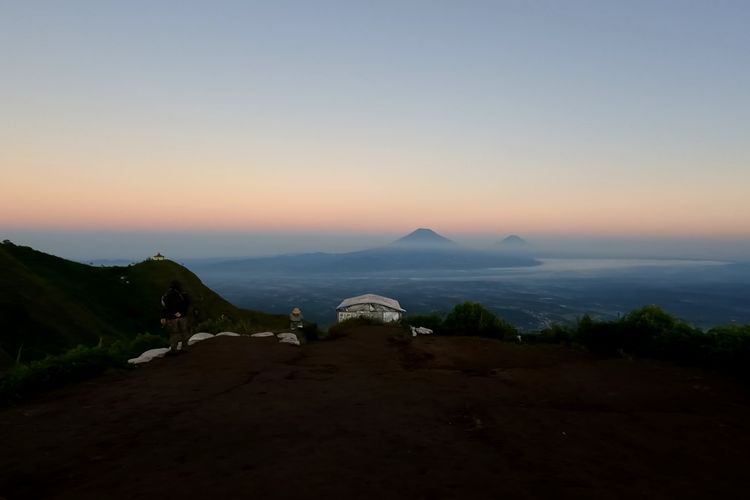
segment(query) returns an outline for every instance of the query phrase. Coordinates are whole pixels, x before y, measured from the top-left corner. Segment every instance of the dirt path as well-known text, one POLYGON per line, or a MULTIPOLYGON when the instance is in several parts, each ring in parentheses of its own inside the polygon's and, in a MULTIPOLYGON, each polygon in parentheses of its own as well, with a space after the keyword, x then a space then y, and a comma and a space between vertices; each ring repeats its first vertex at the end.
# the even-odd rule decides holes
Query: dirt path
POLYGON ((602 498, 744 498, 750 490, 746 476, 750 459, 750 406, 745 393, 728 380, 701 372, 648 361, 598 360, 581 353, 551 346, 520 346, 474 338, 419 338, 409 344, 390 341, 392 330, 365 326, 343 339, 297 347, 276 343, 274 339, 216 338, 197 344, 188 355, 156 361, 125 374, 109 376, 51 393, 17 407, 0 411, 0 496, 9 500, 25 498, 125 499, 148 498, 528 498, 551 497, 602 498))

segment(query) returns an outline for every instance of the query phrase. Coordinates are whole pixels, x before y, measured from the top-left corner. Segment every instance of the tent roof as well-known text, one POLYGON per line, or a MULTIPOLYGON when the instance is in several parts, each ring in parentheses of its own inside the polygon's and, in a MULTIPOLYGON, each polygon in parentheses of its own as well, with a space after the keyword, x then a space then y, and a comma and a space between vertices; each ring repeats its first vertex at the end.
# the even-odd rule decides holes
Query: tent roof
POLYGON ((337 308, 337 310, 355 305, 371 303, 382 305, 401 312, 405 312, 397 300, 373 294, 367 294, 345 299, 341 302, 337 308))

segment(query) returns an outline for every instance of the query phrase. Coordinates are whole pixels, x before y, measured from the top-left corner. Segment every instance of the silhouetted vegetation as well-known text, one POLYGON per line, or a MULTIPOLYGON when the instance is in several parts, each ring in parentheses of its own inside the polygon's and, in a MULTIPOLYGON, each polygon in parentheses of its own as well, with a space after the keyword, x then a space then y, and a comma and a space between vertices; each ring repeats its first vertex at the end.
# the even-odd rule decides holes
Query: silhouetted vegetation
MULTIPOLYGON (((597 320, 588 315, 581 317, 575 325, 552 325, 537 334, 524 334, 524 342, 535 343, 539 342, 569 345, 582 345, 594 353, 605 356, 632 356, 668 360, 688 365, 716 369, 750 379, 750 325, 727 325, 704 331, 672 315, 655 305, 649 305, 631 312, 616 320, 597 320)), ((422 326, 432 329, 437 335, 472 335, 503 339, 515 339, 518 332, 515 327, 477 303, 467 302, 458 305, 446 315, 435 314, 408 316, 402 322, 408 326, 422 326)))
POLYGON ((519 333, 515 327, 490 311, 481 304, 473 302, 466 302, 456 305, 446 316, 437 314, 410 316, 404 319, 403 323, 409 326, 421 326, 431 329, 435 334, 444 335, 473 335, 501 339, 513 338, 519 333))
POLYGON ((349 330, 353 327, 368 325, 379 325, 383 322, 370 318, 364 317, 360 317, 356 318, 351 318, 337 323, 331 326, 328 330, 328 338, 338 338, 347 335, 347 330, 349 330))
POLYGON ((40 360, 17 364, 0 377, 0 404, 7 404, 31 395, 56 388, 74 382, 85 380, 99 375, 110 369, 125 369, 130 367, 127 362, 128 359, 136 357, 147 350, 167 346, 166 337, 146 333, 138 335, 130 341, 117 341, 108 346, 98 346, 94 347, 78 346, 59 355, 46 357, 40 360))
POLYGON ((750 379, 750 325, 730 325, 714 328, 706 332, 690 325, 666 312, 657 306, 650 305, 631 312, 620 319, 608 321, 594 319, 587 315, 580 318, 576 325, 567 326, 555 325, 541 332, 535 340, 556 343, 581 344, 593 352, 607 356, 636 356, 667 360, 689 365, 718 369, 750 379))
POLYGON ((390 323, 384 323, 378 319, 366 317, 351 318, 335 324, 331 326, 325 334, 319 337, 324 340, 340 338, 349 335, 350 332, 358 327, 365 326, 380 325, 391 326, 400 329, 402 325, 390 323))
POLYGON ((423 315, 413 315, 405 317, 402 321, 405 326, 422 327, 428 328, 438 334, 442 332, 445 315, 434 313, 435 314, 423 315))
POLYGON ((306 341, 314 341, 319 340, 323 336, 323 332, 319 328, 317 323, 313 323, 304 321, 302 328, 299 330, 306 341))
POLYGON ((231 316, 224 314, 217 318, 211 318, 198 322, 193 330, 196 332, 205 332, 215 334, 228 331, 243 334, 250 334, 261 331, 268 330, 283 330, 289 324, 282 315, 273 315, 261 313, 257 313, 253 316, 240 314, 231 316))
POLYGON ((442 326, 444 333, 452 335, 474 335, 502 339, 516 336, 519 333, 515 327, 503 319, 497 316, 479 303, 469 302, 465 302, 455 306, 451 312, 446 316, 442 326))

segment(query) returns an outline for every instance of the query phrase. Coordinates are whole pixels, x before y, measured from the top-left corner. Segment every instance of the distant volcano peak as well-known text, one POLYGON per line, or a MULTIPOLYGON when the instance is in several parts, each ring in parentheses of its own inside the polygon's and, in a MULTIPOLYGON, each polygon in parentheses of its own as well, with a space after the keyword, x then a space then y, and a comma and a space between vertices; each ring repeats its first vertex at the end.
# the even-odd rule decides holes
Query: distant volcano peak
POLYGON ((407 235, 395 241, 394 244, 399 245, 424 246, 438 246, 453 245, 456 243, 428 228, 418 228, 407 235))
POLYGON ((519 246, 526 245, 529 243, 520 236, 513 234, 504 238, 500 243, 503 245, 514 246, 519 246))

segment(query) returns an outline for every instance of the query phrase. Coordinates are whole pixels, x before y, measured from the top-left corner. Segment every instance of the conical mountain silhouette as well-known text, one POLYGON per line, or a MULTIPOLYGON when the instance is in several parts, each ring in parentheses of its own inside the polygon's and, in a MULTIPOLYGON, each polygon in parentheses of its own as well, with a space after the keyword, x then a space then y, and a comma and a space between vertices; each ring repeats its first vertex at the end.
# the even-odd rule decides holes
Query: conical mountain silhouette
POLYGON ((506 237, 500 242, 501 245, 512 246, 523 246, 528 244, 528 242, 519 236, 514 234, 506 237))
POLYGON ((456 245, 455 242, 443 236, 428 228, 419 228, 403 237, 395 241, 392 245, 427 246, 439 246, 456 245))

